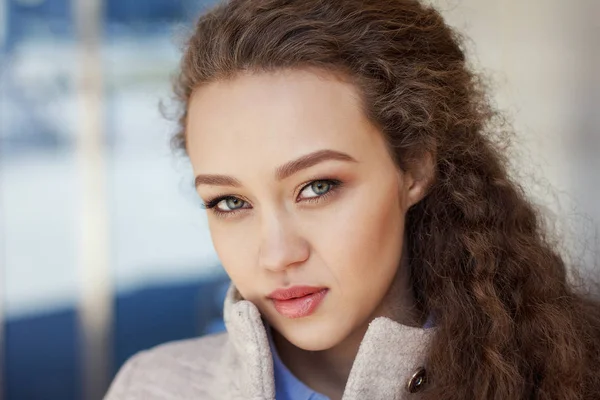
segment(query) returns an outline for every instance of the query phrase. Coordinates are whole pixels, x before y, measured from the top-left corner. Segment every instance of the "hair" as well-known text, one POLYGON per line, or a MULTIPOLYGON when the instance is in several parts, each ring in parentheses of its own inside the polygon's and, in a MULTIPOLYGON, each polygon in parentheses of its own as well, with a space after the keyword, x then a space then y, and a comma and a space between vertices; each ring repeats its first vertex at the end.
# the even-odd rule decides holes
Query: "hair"
POLYGON ((468 67, 461 37, 445 23, 438 11, 415 0, 231 0, 218 5, 201 15, 185 47, 180 70, 175 83, 175 93, 180 104, 179 129, 171 144, 185 152, 187 107, 193 92, 205 84, 247 72, 254 73, 310 68, 346 77, 359 90, 367 117, 384 135, 392 157, 400 169, 408 170, 426 153, 433 155, 436 175, 426 197, 407 211, 406 228, 411 279, 419 309, 434 313, 437 328, 427 352, 428 386, 422 393, 424 399, 599 399, 600 391, 600 304, 569 282, 566 261, 553 246, 540 214, 520 186, 510 177, 503 133, 481 78, 468 67))

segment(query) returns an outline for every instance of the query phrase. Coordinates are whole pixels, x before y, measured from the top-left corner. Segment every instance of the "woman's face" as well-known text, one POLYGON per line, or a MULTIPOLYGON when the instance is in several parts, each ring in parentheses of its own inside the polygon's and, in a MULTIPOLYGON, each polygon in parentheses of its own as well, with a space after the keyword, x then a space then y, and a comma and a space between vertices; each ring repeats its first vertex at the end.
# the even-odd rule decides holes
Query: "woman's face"
POLYGON ((410 206, 420 200, 424 191, 421 183, 409 174, 398 171, 387 151, 381 133, 365 118, 354 86, 324 73, 297 70, 244 75, 206 85, 196 91, 190 103, 187 129, 188 151, 196 178, 197 190, 204 203, 215 205, 208 212, 209 227, 216 251, 225 269, 243 297, 256 305, 268 322, 293 344, 306 350, 324 350, 334 346, 365 325, 380 312, 382 301, 394 279, 401 260, 405 214, 410 206), (275 289, 308 286, 324 289, 321 293, 289 304, 275 302, 269 296, 275 289))

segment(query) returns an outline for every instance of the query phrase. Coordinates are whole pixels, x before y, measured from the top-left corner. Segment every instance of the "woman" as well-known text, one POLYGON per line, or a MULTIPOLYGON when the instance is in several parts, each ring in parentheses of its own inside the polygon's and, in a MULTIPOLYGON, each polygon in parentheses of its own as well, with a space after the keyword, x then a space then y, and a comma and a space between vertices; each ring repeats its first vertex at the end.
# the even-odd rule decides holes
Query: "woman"
POLYGON ((108 400, 159 399, 555 399, 600 399, 600 318, 598 304, 575 291, 567 281, 567 265, 545 237, 538 214, 519 186, 508 177, 501 133, 477 78, 468 68, 458 38, 435 10, 414 0, 231 0, 202 15, 186 47, 177 88, 183 107, 176 144, 188 154, 194 170, 196 188, 205 205, 215 249, 233 283, 226 297, 224 313, 227 333, 163 345, 134 356, 120 371, 107 396, 108 400))

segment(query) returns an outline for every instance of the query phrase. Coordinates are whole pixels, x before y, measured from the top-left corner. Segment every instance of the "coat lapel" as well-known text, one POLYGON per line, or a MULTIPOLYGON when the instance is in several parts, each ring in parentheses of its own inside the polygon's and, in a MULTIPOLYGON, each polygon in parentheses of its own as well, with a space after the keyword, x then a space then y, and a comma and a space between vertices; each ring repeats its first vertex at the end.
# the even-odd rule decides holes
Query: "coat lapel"
POLYGON ((409 385, 413 376, 420 371, 426 374, 425 356, 426 350, 435 328, 425 329, 403 325, 384 317, 378 317, 371 322, 364 337, 351 370, 342 400, 374 399, 402 399, 409 398, 409 385))
POLYGON ((238 291, 232 284, 229 288, 226 296, 224 310, 224 322, 229 335, 230 342, 233 347, 237 357, 234 367, 240 390, 245 398, 275 400, 275 392, 273 362, 265 327, 262 321, 261 316, 256 306, 249 301, 242 299, 238 291))

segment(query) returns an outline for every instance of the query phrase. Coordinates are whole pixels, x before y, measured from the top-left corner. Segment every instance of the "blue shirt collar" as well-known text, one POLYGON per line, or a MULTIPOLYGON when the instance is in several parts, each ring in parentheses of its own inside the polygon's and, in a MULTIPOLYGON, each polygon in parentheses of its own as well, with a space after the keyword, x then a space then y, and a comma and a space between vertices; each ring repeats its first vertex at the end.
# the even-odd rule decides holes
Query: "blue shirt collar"
POLYGON ((267 335, 272 353, 274 372, 276 396, 276 400, 328 400, 330 399, 326 396, 314 391, 294 376, 281 360, 274 344, 271 331, 271 327, 265 323, 267 335))

